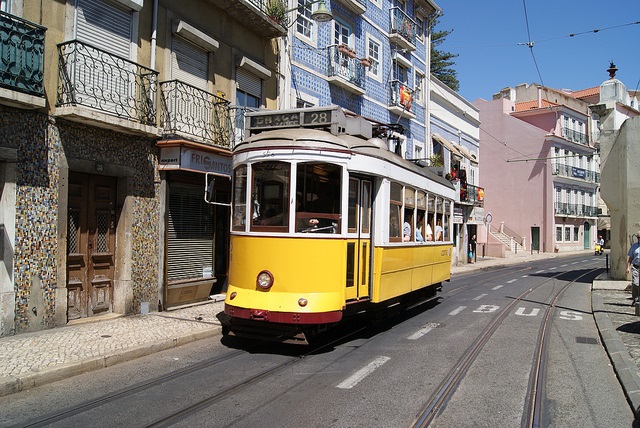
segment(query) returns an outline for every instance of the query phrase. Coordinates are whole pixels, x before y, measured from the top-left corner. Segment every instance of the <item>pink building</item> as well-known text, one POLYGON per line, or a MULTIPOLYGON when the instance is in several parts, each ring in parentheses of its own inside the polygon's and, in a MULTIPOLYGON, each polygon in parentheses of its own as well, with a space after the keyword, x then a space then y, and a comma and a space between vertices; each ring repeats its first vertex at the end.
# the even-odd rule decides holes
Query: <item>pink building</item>
POLYGON ((521 85, 516 88, 508 88, 495 95, 493 101, 477 100, 473 103, 480 111, 480 143, 484 156, 480 168, 481 185, 487 189, 485 200, 485 213, 490 213, 491 221, 487 235, 489 255, 504 256, 511 252, 524 251, 569 251, 592 248, 596 237, 599 177, 599 164, 594 144, 589 137, 592 126, 587 103, 570 93, 529 85, 521 85))

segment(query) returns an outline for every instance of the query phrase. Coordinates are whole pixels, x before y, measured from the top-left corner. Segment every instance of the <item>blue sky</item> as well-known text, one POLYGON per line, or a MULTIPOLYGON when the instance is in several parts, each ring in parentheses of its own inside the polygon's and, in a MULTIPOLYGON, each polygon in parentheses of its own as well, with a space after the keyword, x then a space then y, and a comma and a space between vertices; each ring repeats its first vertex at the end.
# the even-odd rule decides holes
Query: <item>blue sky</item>
POLYGON ((632 24, 640 20, 640 0, 513 0, 435 0, 445 13, 440 18, 436 30, 453 30, 439 49, 460 55, 455 59, 460 85, 459 94, 470 102, 478 98, 491 99, 493 94, 505 87, 526 83, 542 83, 550 88, 579 90, 600 85, 608 76, 606 70, 612 60, 619 70, 616 76, 630 90, 637 89, 640 79, 640 24, 632 24), (530 40, 534 42, 532 50, 525 44, 530 40), (525 6, 528 19, 530 39, 528 35, 525 6))

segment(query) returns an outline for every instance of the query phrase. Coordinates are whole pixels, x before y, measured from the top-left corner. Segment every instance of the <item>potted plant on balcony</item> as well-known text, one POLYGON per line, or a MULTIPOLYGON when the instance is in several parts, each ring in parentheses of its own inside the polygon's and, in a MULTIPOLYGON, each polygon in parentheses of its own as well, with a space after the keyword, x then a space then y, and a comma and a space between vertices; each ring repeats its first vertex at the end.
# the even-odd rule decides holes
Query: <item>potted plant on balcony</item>
POLYGON ((349 47, 349 51, 347 55, 351 58, 356 58, 357 56, 357 55, 356 51, 352 48, 349 47))
POLYGON ((371 66, 371 62, 370 58, 367 58, 365 57, 360 59, 361 63, 364 67, 369 67, 371 66))
POLYGON ((265 11, 266 15, 277 24, 283 26, 287 26, 286 7, 284 0, 268 0, 265 11))
POLYGON ((348 55, 350 51, 351 50, 349 46, 345 44, 342 44, 338 45, 338 52, 339 52, 345 55, 348 55))

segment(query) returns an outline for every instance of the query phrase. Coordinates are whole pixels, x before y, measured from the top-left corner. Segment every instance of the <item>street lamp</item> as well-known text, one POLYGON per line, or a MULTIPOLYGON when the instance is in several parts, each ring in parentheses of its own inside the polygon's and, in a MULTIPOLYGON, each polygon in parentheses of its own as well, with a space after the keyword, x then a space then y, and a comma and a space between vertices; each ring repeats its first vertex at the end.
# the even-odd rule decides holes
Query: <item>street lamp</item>
POLYGON ((333 20, 333 16, 330 11, 326 7, 325 0, 314 0, 290 9, 284 13, 287 13, 298 10, 300 8, 312 5, 316 3, 320 3, 318 7, 311 15, 311 19, 319 23, 327 22, 333 20))

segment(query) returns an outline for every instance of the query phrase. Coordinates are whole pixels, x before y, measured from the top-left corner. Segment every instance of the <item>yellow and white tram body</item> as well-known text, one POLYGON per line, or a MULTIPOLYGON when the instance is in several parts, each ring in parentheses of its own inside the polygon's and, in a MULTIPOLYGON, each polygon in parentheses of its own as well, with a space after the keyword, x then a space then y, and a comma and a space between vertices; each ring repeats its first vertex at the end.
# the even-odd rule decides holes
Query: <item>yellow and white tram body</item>
POLYGON ((433 297, 443 281, 449 280, 452 248, 452 220, 454 189, 448 181, 388 150, 386 141, 370 137, 371 125, 360 118, 346 118, 338 106, 277 112, 260 112, 247 114, 247 132, 255 134, 236 146, 233 157, 233 195, 229 282, 225 303, 225 311, 232 323, 225 330, 231 334, 304 343, 306 333, 313 333, 339 322, 350 315, 433 297), (351 129, 355 129, 355 135, 346 134, 351 129))

